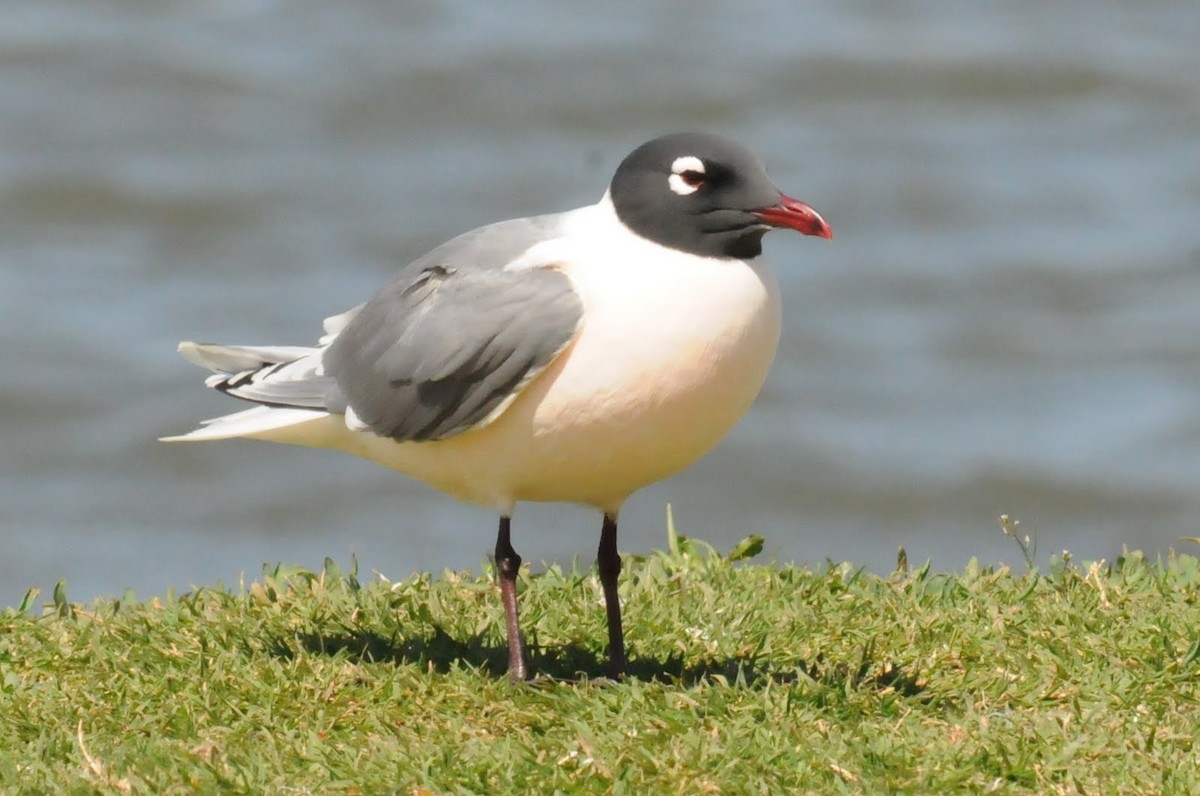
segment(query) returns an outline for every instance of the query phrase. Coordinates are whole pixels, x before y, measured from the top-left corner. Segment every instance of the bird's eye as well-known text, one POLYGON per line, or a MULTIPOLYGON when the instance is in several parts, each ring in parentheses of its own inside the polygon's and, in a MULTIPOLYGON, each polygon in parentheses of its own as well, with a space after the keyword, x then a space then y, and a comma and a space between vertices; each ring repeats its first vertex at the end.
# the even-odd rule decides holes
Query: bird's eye
POLYGON ((704 183, 706 179, 704 162, 700 158, 693 156, 683 156, 675 159, 671 165, 671 172, 668 178, 668 186, 675 193, 681 195, 688 195, 696 192, 704 183))

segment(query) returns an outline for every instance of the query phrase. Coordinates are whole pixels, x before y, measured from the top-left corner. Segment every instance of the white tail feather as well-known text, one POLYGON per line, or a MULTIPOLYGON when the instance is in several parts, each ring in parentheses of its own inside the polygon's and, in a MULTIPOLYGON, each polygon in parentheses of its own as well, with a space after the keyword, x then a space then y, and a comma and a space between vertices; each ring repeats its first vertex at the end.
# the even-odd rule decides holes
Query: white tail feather
POLYGON ((316 410, 259 406, 247 410, 202 421, 200 427, 186 434, 160 438, 163 442, 202 441, 241 438, 255 438, 286 441, 287 433, 279 433, 284 429, 330 416, 328 412, 316 410))
POLYGON ((264 405, 203 421, 198 428, 188 433, 160 438, 165 442, 221 440, 235 438, 248 438, 322 446, 326 437, 346 432, 345 423, 339 416, 335 424, 313 422, 330 418, 330 413, 323 409, 332 384, 324 375, 320 360, 324 350, 361 309, 360 305, 324 321, 324 334, 318 347, 292 346, 252 346, 209 344, 186 341, 179 344, 178 351, 185 359, 215 373, 206 379, 207 385, 244 399, 284 405, 264 405))

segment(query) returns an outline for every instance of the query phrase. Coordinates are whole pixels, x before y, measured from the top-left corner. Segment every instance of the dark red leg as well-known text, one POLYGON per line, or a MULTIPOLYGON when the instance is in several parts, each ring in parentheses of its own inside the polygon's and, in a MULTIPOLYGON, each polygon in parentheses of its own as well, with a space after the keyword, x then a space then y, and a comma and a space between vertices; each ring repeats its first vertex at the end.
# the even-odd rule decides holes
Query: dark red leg
POLYGON ((508 675, 511 680, 518 681, 530 679, 524 642, 520 632, 518 613, 516 582, 522 560, 512 547, 510 539, 510 517, 501 515, 495 551, 495 562, 499 576, 502 601, 504 605, 506 622, 508 653, 508 675))

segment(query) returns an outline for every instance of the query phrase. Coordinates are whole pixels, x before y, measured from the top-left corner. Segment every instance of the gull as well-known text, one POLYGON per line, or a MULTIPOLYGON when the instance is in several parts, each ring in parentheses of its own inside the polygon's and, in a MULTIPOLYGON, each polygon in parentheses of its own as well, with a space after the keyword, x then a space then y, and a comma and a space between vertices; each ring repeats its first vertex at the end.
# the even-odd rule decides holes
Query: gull
POLYGON ((616 678, 629 672, 618 595, 617 519, 622 504, 634 491, 680 471, 714 447, 750 407, 766 378, 779 341, 781 313, 778 285, 761 255, 763 234, 778 227, 832 239, 830 227, 812 207, 777 190, 756 154, 737 142, 708 133, 678 133, 652 139, 624 157, 599 203, 569 211, 503 221, 465 232, 404 267, 368 301, 327 321, 317 346, 256 346, 180 343, 183 357, 212 371, 206 386, 257 406, 203 422, 197 430, 165 441, 194 441, 242 438, 340 450, 406 474, 462 501, 492 507, 500 515, 494 555, 506 620, 509 678, 529 680, 531 670, 518 619, 517 578, 522 559, 511 544, 511 518, 519 501, 568 502, 596 508, 603 515, 597 562, 607 612, 609 672, 616 678))

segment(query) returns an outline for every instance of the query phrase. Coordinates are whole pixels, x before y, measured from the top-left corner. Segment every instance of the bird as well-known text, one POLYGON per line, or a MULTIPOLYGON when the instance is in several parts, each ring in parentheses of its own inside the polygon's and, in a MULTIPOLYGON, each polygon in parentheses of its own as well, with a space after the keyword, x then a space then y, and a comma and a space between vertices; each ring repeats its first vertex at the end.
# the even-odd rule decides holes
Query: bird
POLYGON ((622 563, 617 548, 618 512, 631 493, 680 471, 714 447, 749 408, 764 384, 778 346, 781 326, 780 289, 761 253, 764 234, 778 228, 831 240, 832 230, 816 209, 777 190, 756 153, 735 140, 706 132, 664 134, 637 147, 621 161, 600 201, 574 210, 507 220, 464 232, 402 268, 367 301, 325 321, 317 346, 264 346, 179 343, 181 356, 209 370, 206 386, 257 406, 204 421, 195 430, 163 441, 196 441, 244 438, 339 450, 391 468, 468 503, 492 507, 500 516, 493 554, 505 616, 509 679, 522 682, 533 675, 519 621, 517 579, 522 560, 511 544, 511 518, 520 502, 567 502, 597 509, 602 516, 597 562, 608 628, 608 674, 617 679, 629 674, 617 585, 622 563))

